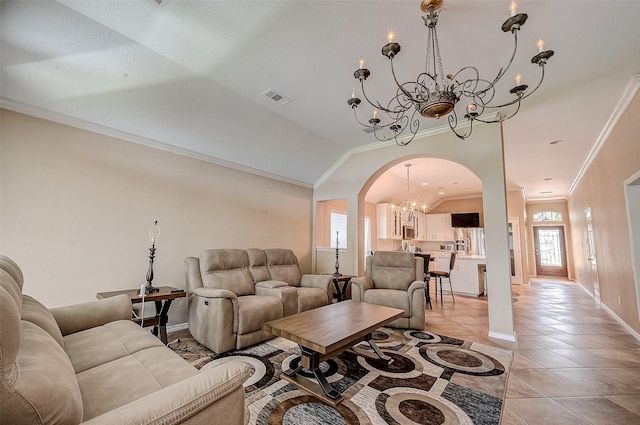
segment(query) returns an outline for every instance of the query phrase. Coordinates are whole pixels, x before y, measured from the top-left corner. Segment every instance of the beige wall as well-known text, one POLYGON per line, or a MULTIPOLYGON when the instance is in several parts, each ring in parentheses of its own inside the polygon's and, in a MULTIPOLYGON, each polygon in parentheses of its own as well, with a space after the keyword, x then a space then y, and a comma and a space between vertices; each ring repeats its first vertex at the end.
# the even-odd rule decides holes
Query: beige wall
POLYGON ((529 254, 528 258, 530 263, 530 272, 531 276, 536 276, 535 256, 535 243, 533 233, 533 226, 556 225, 563 226, 565 231, 565 240, 567 252, 567 267, 569 279, 575 279, 573 264, 573 253, 570 243, 572 239, 571 232, 571 227, 569 219, 568 201, 561 201, 556 200, 552 201, 540 201, 528 203, 526 207, 528 219, 527 228, 528 244, 529 254), (535 214, 543 211, 552 211, 562 213, 562 221, 556 222, 534 222, 533 218, 535 214))
MULTIPOLYGON (((137 287, 144 282, 147 270, 149 247, 148 230, 154 220, 158 220, 161 231, 157 247, 154 283, 184 287, 183 260, 185 256, 197 256, 206 248, 288 247, 295 251, 304 272, 311 270, 312 190, 132 143, 8 111, 1 110, 1 194, 0 241, 2 253, 15 259, 26 274, 24 291, 52 307, 93 300, 97 292, 137 287)), ((186 322, 186 303, 176 302, 171 309, 171 323, 186 322)))
POLYGON ((636 95, 624 112, 568 199, 568 206, 572 231, 572 246, 577 280, 590 290, 594 290, 589 263, 587 259, 585 208, 591 208, 595 249, 598 267, 601 301, 636 332, 640 332, 636 289, 634 284, 630 250, 629 225, 627 218, 623 182, 640 170, 640 120, 640 93, 636 95), (617 305, 619 296, 622 304, 617 305))

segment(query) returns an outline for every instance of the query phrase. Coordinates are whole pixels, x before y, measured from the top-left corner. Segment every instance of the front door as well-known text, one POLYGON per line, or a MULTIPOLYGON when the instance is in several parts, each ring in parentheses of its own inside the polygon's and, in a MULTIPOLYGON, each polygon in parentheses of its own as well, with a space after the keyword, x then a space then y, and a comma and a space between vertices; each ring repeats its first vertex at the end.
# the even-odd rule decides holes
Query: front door
POLYGON ((566 259, 566 254, 564 232, 563 226, 533 226, 534 235, 536 268, 536 276, 568 277, 566 259))

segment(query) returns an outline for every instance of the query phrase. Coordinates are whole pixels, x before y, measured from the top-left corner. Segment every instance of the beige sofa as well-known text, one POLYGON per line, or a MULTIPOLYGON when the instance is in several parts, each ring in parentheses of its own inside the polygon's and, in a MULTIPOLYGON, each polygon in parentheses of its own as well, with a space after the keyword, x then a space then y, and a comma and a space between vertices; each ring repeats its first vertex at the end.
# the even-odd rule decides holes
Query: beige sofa
POLYGON ((424 330, 425 324, 425 287, 423 279, 424 271, 424 260, 420 257, 416 257, 413 253, 392 251, 376 251, 373 256, 367 256, 365 262, 365 276, 351 279, 352 300, 396 308, 404 310, 404 314, 387 325, 391 327, 424 330))
POLYGON ((203 252, 200 258, 192 257, 185 258, 185 269, 189 311, 189 329, 195 339, 215 352, 220 353, 253 345, 274 337, 271 333, 263 331, 262 327, 265 322, 328 304, 332 300, 334 288, 331 275, 321 275, 301 274, 296 256, 290 249, 210 249, 203 252))
POLYGON ((131 305, 127 296, 121 296, 74 306, 49 310, 34 298, 22 294, 23 275, 18 266, 7 257, 0 256, 0 369, 1 381, 0 424, 178 424, 245 423, 244 390, 242 384, 253 372, 248 364, 236 361, 198 371, 149 333, 131 321, 131 305))

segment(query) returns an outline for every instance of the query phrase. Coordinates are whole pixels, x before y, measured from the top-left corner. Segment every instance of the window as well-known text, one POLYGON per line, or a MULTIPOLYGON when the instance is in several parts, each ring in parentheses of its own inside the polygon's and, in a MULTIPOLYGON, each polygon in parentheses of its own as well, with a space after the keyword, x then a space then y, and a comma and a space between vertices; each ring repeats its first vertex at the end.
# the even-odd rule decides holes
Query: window
POLYGON ((562 214, 558 212, 550 211, 542 211, 544 212, 540 212, 533 215, 533 220, 537 222, 557 222, 562 221, 562 214))
POLYGON ((347 213, 336 212, 332 211, 330 217, 331 224, 330 226, 331 230, 330 239, 330 248, 336 248, 336 242, 338 243, 338 247, 342 249, 347 249, 347 213))

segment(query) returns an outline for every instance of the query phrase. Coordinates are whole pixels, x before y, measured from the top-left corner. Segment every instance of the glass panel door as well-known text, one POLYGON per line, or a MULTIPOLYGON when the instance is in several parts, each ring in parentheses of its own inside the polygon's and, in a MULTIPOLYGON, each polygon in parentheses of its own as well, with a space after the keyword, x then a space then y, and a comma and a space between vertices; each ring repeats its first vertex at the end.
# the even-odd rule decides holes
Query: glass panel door
POLYGON ((534 226, 535 253, 536 261, 536 275, 549 276, 568 277, 567 272, 565 248, 564 237, 564 228, 561 226, 534 226))

